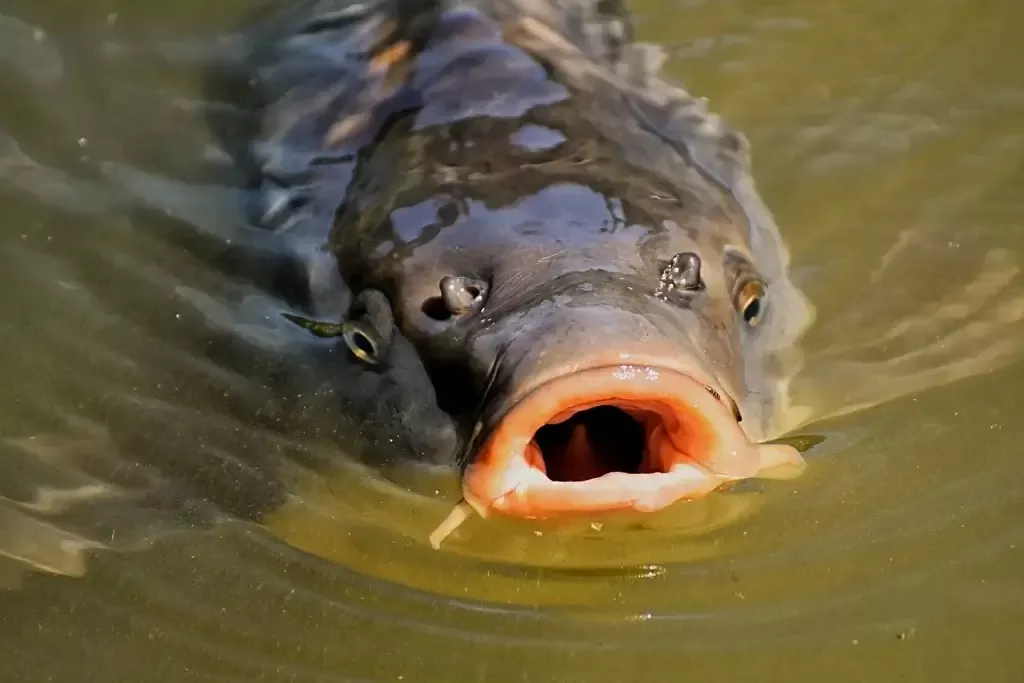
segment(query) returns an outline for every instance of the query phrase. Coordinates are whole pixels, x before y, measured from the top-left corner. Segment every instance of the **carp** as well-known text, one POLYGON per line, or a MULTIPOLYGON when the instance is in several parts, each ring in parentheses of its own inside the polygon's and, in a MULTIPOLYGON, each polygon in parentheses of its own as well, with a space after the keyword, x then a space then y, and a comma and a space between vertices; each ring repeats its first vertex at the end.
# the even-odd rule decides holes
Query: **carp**
POLYGON ((780 434, 788 379, 799 363, 796 344, 813 311, 787 274, 789 256, 776 224, 754 186, 747 140, 690 94, 659 75, 664 52, 634 39, 626 10, 615 2, 584 0, 394 0, 363 3, 317 0, 293 5, 263 23, 277 37, 254 50, 252 87, 261 114, 249 152, 255 163, 260 225, 325 254, 334 271, 319 287, 347 293, 336 318, 323 317, 315 282, 289 319, 346 350, 337 377, 324 380, 357 424, 384 437, 399 457, 452 468, 462 480, 463 501, 431 539, 435 546, 470 512, 536 518, 627 509, 652 512, 734 482, 803 464, 796 448, 764 442, 780 434))

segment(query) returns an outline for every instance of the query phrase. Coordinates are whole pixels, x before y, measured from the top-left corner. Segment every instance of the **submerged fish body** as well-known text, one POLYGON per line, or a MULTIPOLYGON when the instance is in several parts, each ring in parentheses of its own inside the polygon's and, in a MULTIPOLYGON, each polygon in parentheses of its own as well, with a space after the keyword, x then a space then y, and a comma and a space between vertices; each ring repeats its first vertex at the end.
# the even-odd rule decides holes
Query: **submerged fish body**
POLYGON ((266 17, 250 59, 261 127, 250 148, 261 199, 259 223, 316 254, 309 263, 332 264, 327 278, 312 270, 290 318, 322 338, 336 354, 336 370, 322 378, 326 391, 393 458, 449 466, 462 477, 466 502, 479 512, 534 517, 625 508, 655 510, 800 457, 789 447, 759 445, 785 428, 787 381, 800 362, 795 345, 812 318, 811 308, 787 277, 788 256, 778 229, 754 187, 746 141, 700 101, 660 77, 661 51, 633 41, 628 17, 616 2, 533 0, 346 2, 314 0, 266 17))

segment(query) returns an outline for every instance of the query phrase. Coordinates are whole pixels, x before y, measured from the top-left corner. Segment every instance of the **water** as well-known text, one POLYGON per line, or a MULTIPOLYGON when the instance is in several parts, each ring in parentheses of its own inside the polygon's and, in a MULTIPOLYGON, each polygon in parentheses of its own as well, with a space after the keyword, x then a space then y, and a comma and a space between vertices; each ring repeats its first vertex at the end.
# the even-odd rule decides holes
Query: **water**
MULTIPOLYGON (((790 242, 798 278, 820 311, 796 397, 820 418, 800 432, 826 438, 808 454, 812 466, 801 480, 711 498, 639 523, 628 535, 618 526, 545 528, 472 522, 438 553, 424 540, 447 506, 422 494, 453 487, 445 478, 413 482, 414 495, 348 468, 315 480, 296 469, 302 503, 279 508, 264 529, 219 519, 198 505, 183 520, 142 496, 161 485, 141 463, 174 452, 184 467, 236 449, 320 448, 305 432, 285 441, 265 427, 274 401, 258 380, 272 359, 257 356, 225 369, 203 360, 213 321, 238 326, 272 346, 285 332, 266 320, 267 307, 245 284, 208 270, 174 239, 187 227, 224 236, 239 230, 223 156, 202 120, 208 106, 196 71, 251 3, 1 0, 0 16, 0 337, 2 341, 0 529, 5 549, 52 571, 28 574, 11 558, 0 558, 0 633, 5 681, 510 681, 752 680, 1019 681, 1023 679, 1024 569, 1024 426, 1016 412, 1024 370, 1018 356, 1024 280, 1017 272, 1024 249, 1024 57, 1014 0, 918 2, 811 0, 637 2, 641 34, 673 46, 671 70, 752 138, 758 182, 790 242), (110 452, 103 424, 117 424, 133 449, 131 460, 110 452), (87 552, 97 542, 121 552, 87 552)), ((275 493, 243 468, 223 460, 254 495, 239 510, 275 493)))

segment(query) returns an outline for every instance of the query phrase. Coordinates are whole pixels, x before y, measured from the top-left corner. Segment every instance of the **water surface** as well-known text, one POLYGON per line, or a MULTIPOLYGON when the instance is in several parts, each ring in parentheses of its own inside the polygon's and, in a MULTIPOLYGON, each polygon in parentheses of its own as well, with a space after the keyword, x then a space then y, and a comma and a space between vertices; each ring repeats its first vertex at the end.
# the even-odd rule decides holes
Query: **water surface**
POLYGON ((179 492, 143 465, 173 453, 182 466, 219 462, 258 499, 276 492, 231 457, 232 453, 301 450, 314 459, 323 447, 313 423, 284 438, 267 426, 273 401, 260 379, 275 362, 272 352, 220 368, 204 352, 220 329, 246 335, 272 350, 290 340, 267 298, 244 282, 208 268, 177 239, 184 233, 236 239, 245 233, 225 152, 205 123, 214 102, 199 77, 203 66, 231 48, 232 27, 253 3, 1 0, 0 22, 0 340, 3 344, 0 443, 0 629, 3 681, 634 681, 1024 681, 1024 495, 1024 423, 1017 417, 1024 371, 1017 349, 1024 330, 1024 198, 1024 52, 1015 0, 913 2, 814 0, 637 2, 641 35, 671 46, 670 70, 752 138, 756 177, 790 244, 798 280, 819 309, 796 399, 815 416, 800 434, 823 436, 802 479, 710 497, 651 518, 553 528, 473 521, 437 553, 425 543, 455 485, 443 477, 392 486, 354 466, 318 478, 296 465, 293 480, 302 495, 256 528, 199 506, 167 512, 179 492), (133 437, 116 452, 103 431, 113 423, 133 437), (25 573, 25 560, 51 571, 25 573))

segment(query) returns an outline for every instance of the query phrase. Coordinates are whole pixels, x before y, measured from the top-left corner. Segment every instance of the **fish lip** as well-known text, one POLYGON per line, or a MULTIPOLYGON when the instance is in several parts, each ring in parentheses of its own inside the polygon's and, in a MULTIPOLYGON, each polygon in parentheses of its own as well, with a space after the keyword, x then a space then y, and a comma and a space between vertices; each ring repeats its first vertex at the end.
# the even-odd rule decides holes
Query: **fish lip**
MULTIPOLYGON (((505 412, 463 473, 463 498, 483 517, 492 512, 520 518, 546 518, 575 513, 594 513, 626 509, 654 512, 683 499, 709 493, 727 481, 754 476, 763 464, 759 445, 751 442, 739 425, 724 392, 697 368, 670 367, 633 358, 622 362, 596 365, 547 379, 526 392, 505 412), (541 427, 566 419, 574 413, 600 405, 612 405, 628 411, 644 411, 647 415, 644 462, 648 471, 640 473, 610 472, 584 481, 554 481, 547 476, 542 454, 533 437, 541 427)), ((799 458, 795 451, 783 457, 777 447, 770 455, 774 459, 799 458)))

